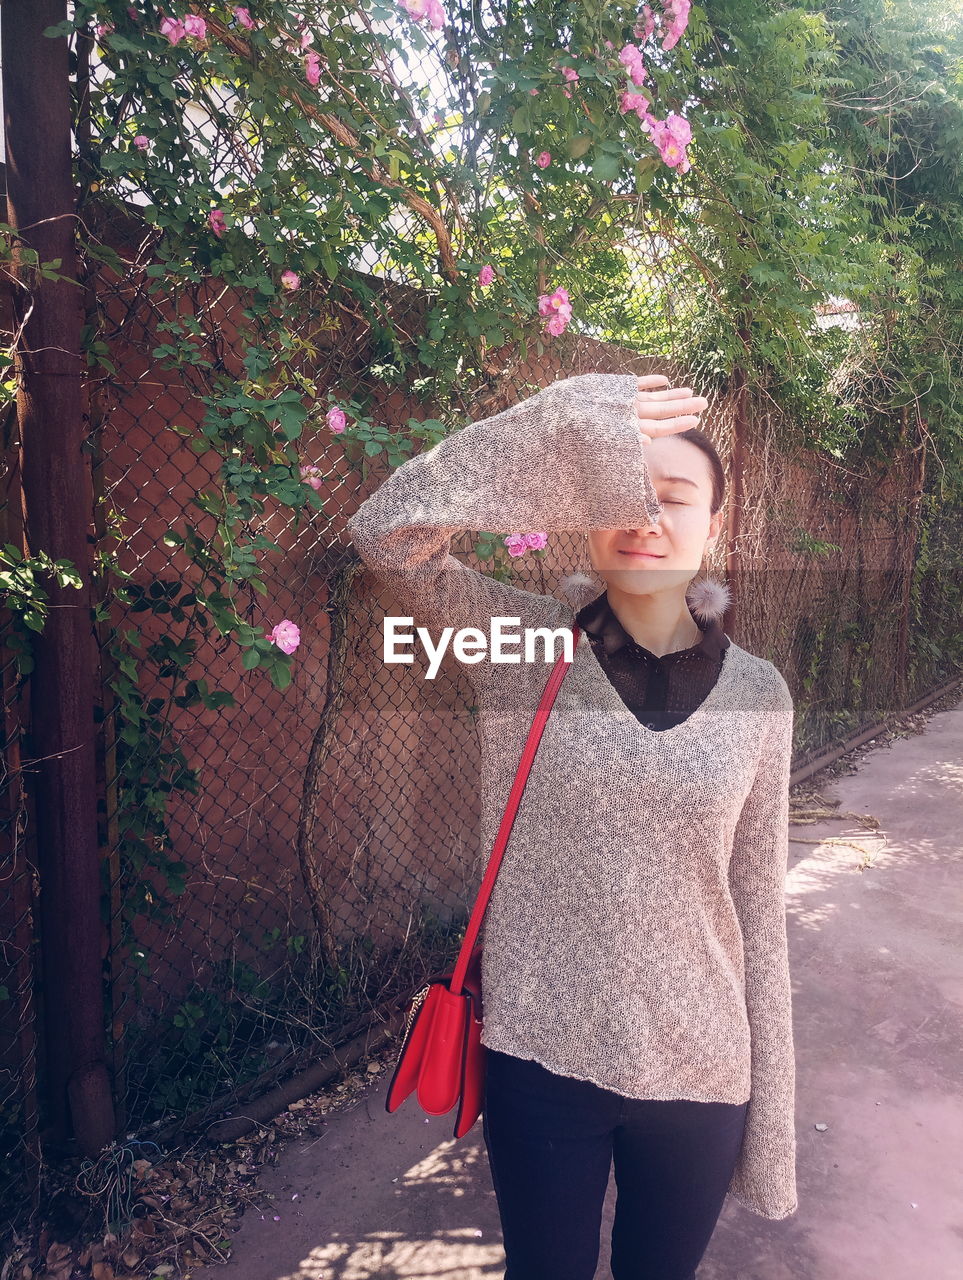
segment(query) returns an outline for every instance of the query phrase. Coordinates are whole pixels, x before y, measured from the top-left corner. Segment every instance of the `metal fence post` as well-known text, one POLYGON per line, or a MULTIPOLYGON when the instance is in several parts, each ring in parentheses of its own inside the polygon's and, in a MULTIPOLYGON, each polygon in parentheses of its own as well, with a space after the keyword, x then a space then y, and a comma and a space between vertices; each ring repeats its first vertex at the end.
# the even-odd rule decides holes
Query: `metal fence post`
MULTIPOLYGON (((740 361, 732 370, 730 385, 733 404, 733 432, 729 483, 730 499, 728 507, 726 538, 726 574, 732 602, 725 616, 726 630, 731 633, 739 626, 739 614, 743 599, 742 565, 739 543, 742 522, 741 515, 745 489, 745 472, 746 440, 748 425, 748 392, 746 372, 740 361)), ((749 335, 740 328, 740 336, 746 343, 749 335)))
POLYGON ((48 580, 49 613, 43 633, 35 638, 35 667, 31 677, 30 755, 34 761, 36 794, 47 1116, 52 1137, 63 1138, 71 1127, 80 1149, 91 1156, 113 1139, 114 1125, 110 1080, 106 1064, 93 697, 96 652, 90 612, 92 497, 88 458, 84 450, 83 363, 81 348, 83 293, 77 282, 68 41, 43 36, 44 29, 67 19, 66 0, 9 0, 0 9, 4 64, 4 101, 9 222, 19 233, 14 258, 19 286, 14 292, 18 397, 27 551, 72 561, 84 581, 81 590, 48 580), (63 280, 46 280, 22 257, 22 247, 35 249, 42 263, 60 259, 63 280))

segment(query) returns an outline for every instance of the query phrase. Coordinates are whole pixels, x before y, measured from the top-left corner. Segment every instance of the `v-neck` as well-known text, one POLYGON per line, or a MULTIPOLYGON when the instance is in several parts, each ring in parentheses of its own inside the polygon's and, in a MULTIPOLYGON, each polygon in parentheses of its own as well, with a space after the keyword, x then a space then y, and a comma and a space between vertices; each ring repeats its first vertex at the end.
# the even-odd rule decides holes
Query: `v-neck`
POLYGON ((595 679, 603 682, 615 711, 642 733, 664 738, 668 735, 682 736, 685 730, 696 723, 708 713, 713 703, 724 696, 734 675, 734 650, 739 647, 731 640, 722 653, 721 667, 717 679, 701 703, 683 721, 663 729, 653 729, 641 722, 626 704, 599 661, 586 631, 580 627, 578 646, 585 646, 595 679))
POLYGON ((690 615, 699 631, 699 639, 690 646, 659 655, 644 646, 631 635, 613 610, 606 590, 578 610, 574 620, 588 632, 598 654, 600 646, 607 658, 613 657, 624 648, 638 653, 646 662, 662 668, 670 667, 695 655, 704 655, 713 662, 718 661, 724 648, 731 642, 717 619, 710 619, 703 628, 690 610, 690 615))

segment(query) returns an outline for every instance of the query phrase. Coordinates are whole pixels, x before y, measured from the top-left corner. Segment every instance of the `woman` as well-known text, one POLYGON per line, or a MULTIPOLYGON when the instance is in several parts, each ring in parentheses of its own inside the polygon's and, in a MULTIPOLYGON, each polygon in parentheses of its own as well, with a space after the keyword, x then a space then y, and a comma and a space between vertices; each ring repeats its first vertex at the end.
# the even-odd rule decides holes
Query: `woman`
MULTIPOLYGON (((495 416, 466 426, 397 469, 347 523, 360 556, 419 625, 490 630, 492 618, 508 616, 549 635, 583 627, 532 767, 484 920, 483 983, 486 1086, 483 1129, 504 1235, 508 1280, 592 1280, 597 1266, 602 1206, 613 1159, 618 1193, 612 1239, 614 1280, 691 1280, 713 1232, 726 1192, 763 1217, 780 1219, 795 1211, 794 1060, 784 894, 793 702, 777 667, 732 643, 708 610, 705 634, 693 615, 693 577, 722 524, 722 471, 715 450, 695 427, 707 401, 659 376, 593 374, 563 379, 495 416), (460 529, 520 532, 582 530, 606 590, 581 606, 505 584, 464 566, 448 549, 460 529)), ((483 851, 490 852, 522 748, 556 653, 548 643, 543 660, 505 663, 480 653, 464 668, 475 689, 481 745, 483 851)))

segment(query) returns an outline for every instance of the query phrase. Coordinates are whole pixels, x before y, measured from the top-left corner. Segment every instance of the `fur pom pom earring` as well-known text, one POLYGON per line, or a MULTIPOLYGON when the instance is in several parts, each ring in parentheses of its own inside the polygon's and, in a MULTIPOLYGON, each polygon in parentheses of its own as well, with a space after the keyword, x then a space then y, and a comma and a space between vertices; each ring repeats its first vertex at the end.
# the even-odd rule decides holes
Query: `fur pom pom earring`
POLYGON ((574 609, 577 613, 582 607, 598 597, 606 587, 604 581, 595 577, 593 573, 582 571, 578 571, 566 575, 559 580, 559 589, 574 609))
POLYGON ((721 620, 731 603, 731 594, 728 585, 716 579, 708 577, 691 581, 686 592, 686 600, 691 613, 698 619, 708 622, 714 620, 721 620))
POLYGON ((559 590, 572 607, 575 612, 600 596, 605 589, 605 582, 595 571, 592 565, 588 542, 589 536, 587 531, 583 531, 583 544, 584 558, 588 563, 581 569, 563 576, 559 582, 559 590))

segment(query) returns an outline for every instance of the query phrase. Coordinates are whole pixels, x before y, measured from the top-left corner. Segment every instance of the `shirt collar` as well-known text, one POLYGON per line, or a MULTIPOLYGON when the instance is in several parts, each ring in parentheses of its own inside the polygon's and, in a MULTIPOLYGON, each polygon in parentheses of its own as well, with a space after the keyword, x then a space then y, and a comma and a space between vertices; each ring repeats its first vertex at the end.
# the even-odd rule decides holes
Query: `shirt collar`
MULTIPOLYGON (((617 618, 608 600, 606 590, 601 595, 581 608, 575 616, 579 626, 591 636, 601 641, 606 655, 611 656, 627 644, 632 643, 645 654, 656 657, 631 637, 617 618)), ((702 639, 689 649, 662 656, 667 659, 676 659, 682 655, 698 651, 716 660, 731 642, 718 619, 714 618, 702 623, 694 619, 703 631, 702 639)))

